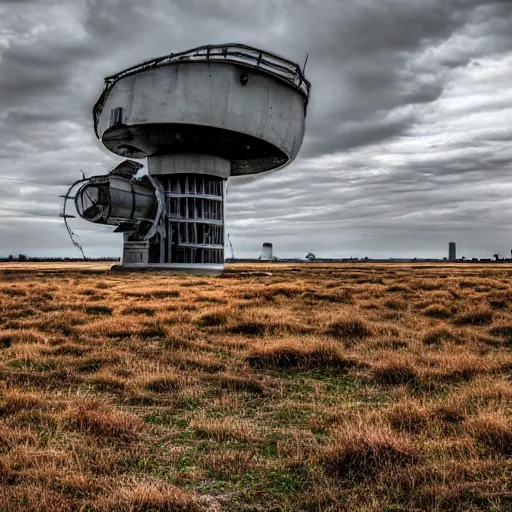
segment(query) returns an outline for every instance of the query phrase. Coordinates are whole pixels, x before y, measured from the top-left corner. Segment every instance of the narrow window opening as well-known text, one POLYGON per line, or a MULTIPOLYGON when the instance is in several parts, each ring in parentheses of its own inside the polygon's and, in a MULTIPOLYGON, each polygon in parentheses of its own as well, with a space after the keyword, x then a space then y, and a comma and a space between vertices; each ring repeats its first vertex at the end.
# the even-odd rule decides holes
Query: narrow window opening
POLYGON ((123 109, 121 108, 115 108, 111 110, 110 119, 110 127, 111 127, 122 124, 123 118, 122 120, 123 109))

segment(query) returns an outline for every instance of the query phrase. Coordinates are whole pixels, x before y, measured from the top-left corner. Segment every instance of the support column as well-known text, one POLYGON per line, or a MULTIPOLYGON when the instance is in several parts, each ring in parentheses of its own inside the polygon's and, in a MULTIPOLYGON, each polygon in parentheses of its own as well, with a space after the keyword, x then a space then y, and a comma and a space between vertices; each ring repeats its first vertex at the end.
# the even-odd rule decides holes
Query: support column
MULTIPOLYGON (((165 195, 165 211, 161 221, 161 232, 168 235, 157 240, 160 245, 160 262, 148 261, 147 268, 166 268, 197 273, 209 273, 222 271, 224 267, 224 243, 225 239, 224 218, 224 198, 225 182, 230 174, 231 165, 228 160, 208 155, 181 154, 148 157, 148 173, 162 184, 165 195)), ((137 266, 147 266, 142 261, 137 266)), ((125 247, 131 245, 126 239, 125 247)), ((122 266, 131 266, 128 261, 122 266)))

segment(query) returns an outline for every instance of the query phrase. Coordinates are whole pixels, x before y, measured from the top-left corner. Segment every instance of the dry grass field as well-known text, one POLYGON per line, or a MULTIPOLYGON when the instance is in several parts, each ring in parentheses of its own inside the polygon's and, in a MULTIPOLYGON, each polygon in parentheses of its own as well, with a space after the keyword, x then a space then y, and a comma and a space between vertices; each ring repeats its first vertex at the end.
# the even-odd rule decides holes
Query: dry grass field
POLYGON ((5 511, 352 511, 512 511, 512 265, 314 265, 229 266, 223 278, 175 276, 158 273, 110 273, 106 267, 13 265, 0 267, 0 510, 5 511))

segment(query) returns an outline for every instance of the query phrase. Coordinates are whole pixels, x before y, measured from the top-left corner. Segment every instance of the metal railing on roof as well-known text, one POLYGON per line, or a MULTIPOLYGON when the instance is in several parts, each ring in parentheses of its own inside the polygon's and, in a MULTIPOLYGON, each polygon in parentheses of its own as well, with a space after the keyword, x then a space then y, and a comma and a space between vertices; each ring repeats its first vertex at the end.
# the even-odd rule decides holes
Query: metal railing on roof
POLYGON ((111 90, 118 81, 128 76, 159 67, 182 62, 214 62, 237 64, 262 71, 271 75, 299 91, 303 96, 307 105, 309 98, 311 84, 305 77, 299 65, 275 54, 244 45, 234 43, 219 45, 207 45, 198 47, 182 52, 159 57, 142 63, 105 78, 104 89, 93 110, 95 133, 99 137, 97 127, 104 104, 111 90))

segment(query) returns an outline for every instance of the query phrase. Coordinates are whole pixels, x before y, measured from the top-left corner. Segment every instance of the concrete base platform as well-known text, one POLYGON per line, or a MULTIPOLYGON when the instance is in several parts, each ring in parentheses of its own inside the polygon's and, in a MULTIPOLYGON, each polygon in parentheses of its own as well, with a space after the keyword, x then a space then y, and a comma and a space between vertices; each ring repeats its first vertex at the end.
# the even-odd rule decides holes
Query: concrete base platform
POLYGON ((220 276, 224 270, 224 265, 180 264, 149 264, 151 265, 137 266, 131 266, 115 265, 111 267, 111 271, 124 272, 160 272, 164 271, 170 274, 182 275, 184 274, 206 276, 220 276))

